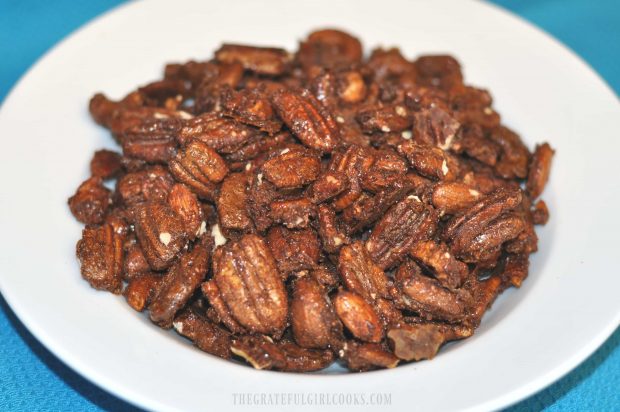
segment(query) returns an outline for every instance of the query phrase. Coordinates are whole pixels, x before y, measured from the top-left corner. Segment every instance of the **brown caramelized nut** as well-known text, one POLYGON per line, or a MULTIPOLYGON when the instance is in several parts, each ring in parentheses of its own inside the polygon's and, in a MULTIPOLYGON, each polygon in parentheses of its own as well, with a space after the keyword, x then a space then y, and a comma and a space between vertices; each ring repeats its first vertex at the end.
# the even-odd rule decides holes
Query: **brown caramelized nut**
POLYGON ((454 116, 463 124, 475 124, 480 126, 486 130, 490 130, 500 125, 500 116, 492 107, 492 98, 489 92, 485 90, 467 86, 465 86, 451 95, 451 105, 454 112, 454 116))
POLYGON ((333 362, 334 358, 333 352, 329 350, 319 350, 302 348, 289 341, 284 340, 276 343, 265 337, 246 335, 241 337, 234 339, 231 345, 231 351, 236 355, 242 358, 252 365, 255 369, 271 369, 294 372, 307 372, 322 369, 328 366, 333 362))
POLYGON ((397 105, 395 106, 386 106, 378 108, 365 109, 357 113, 356 119, 365 133, 382 132, 386 133, 393 132, 400 132, 412 126, 412 116, 408 109, 403 105, 397 105))
POLYGON ((156 293, 162 279, 161 275, 151 273, 147 273, 140 276, 138 276, 130 280, 123 292, 129 306, 139 312, 143 311, 150 303, 153 297, 156 293))
POLYGON ((378 48, 373 50, 366 64, 373 70, 375 77, 379 80, 385 80, 398 77, 409 74, 415 77, 415 66, 402 55, 399 49, 395 48, 387 49, 378 48))
POLYGON ((528 256, 524 254, 520 255, 508 255, 505 260, 504 268, 503 272, 501 276, 504 280, 512 286, 516 287, 520 287, 522 283, 528 275, 529 263, 528 256))
POLYGON ((348 189, 334 200, 333 205, 337 211, 343 210, 350 205, 361 196, 362 191, 361 184, 361 179, 370 169, 375 160, 371 153, 368 149, 357 146, 350 146, 344 153, 333 156, 330 168, 333 171, 344 173, 348 180, 348 189))
POLYGON ((123 133, 121 137, 121 143, 124 156, 145 161, 149 163, 166 163, 176 155, 178 145, 175 135, 179 128, 180 122, 176 119, 172 122, 168 119, 159 119, 157 120, 149 120, 144 123, 130 128, 123 133))
POLYGON ((531 163, 529 168, 528 177, 526 185, 528 192, 532 199, 536 199, 543 191, 550 174, 551 161, 554 154, 553 150, 548 143, 546 143, 537 146, 533 155, 531 163))
POLYGON ((432 203, 436 208, 445 214, 457 214, 463 212, 478 201, 482 197, 482 193, 470 186, 460 182, 440 182, 434 186, 432 194, 432 203))
POLYGON ((272 202, 270 206, 271 210, 271 216, 274 222, 281 224, 290 229, 299 229, 308 227, 311 218, 316 217, 316 207, 306 198, 298 198, 300 199, 280 200, 272 202))
POLYGON ((308 192, 308 197, 313 203, 318 204, 329 200, 342 193, 348 186, 348 180, 344 173, 336 171, 326 171, 317 177, 317 178, 310 186, 308 192))
POLYGON ((232 333, 239 334, 247 333, 247 330, 234 319, 228 307, 222 297, 219 288, 214 280, 204 282, 201 286, 201 290, 203 294, 207 299, 217 315, 217 321, 227 327, 232 333))
POLYGON ((317 156, 306 150, 302 149, 288 147, 283 149, 275 156, 264 163, 261 170, 265 178, 271 182, 278 188, 288 189, 301 187, 310 183, 316 179, 320 172, 320 160, 317 156))
POLYGON ((269 138, 258 137, 253 139, 236 151, 227 155, 226 159, 232 166, 233 162, 243 162, 242 166, 246 168, 249 160, 255 159, 264 154, 272 150, 279 148, 283 149, 286 144, 293 143, 292 135, 287 131, 283 131, 269 138))
POLYGON ((75 193, 68 201, 70 209, 75 218, 81 222, 87 224, 99 224, 103 222, 109 210, 112 203, 111 191, 103 186, 101 177, 91 177, 80 185, 75 193))
POLYGON ((495 191, 472 206, 461 216, 452 218, 444 228, 443 237, 450 241, 452 251, 459 257, 465 257, 475 262, 481 256, 474 256, 477 252, 484 252, 484 248, 487 241, 486 235, 481 235, 486 229, 489 235, 493 234, 493 247, 513 238, 524 229, 524 223, 516 217, 502 223, 495 223, 494 226, 490 226, 499 216, 516 208, 522 202, 522 194, 520 188, 500 188, 495 191), (472 243, 477 236, 477 247, 472 243), (510 223, 517 224, 514 228, 510 227, 510 223))
POLYGON ((365 81, 361 72, 356 70, 349 70, 338 74, 336 81, 337 94, 341 101, 346 104, 354 104, 363 101, 367 94, 367 87, 365 81))
POLYGON ((272 339, 262 336, 245 335, 238 338, 233 339, 230 349, 232 353, 240 357, 252 365, 256 369, 278 369, 283 370, 286 366, 286 360, 285 356, 272 339))
POLYGON ((320 246, 318 238, 315 232, 311 229, 295 230, 290 230, 280 226, 274 226, 268 231, 267 240, 270 248, 279 269, 282 274, 286 274, 295 271, 314 268, 318 263, 320 256, 320 246))
POLYGON ((182 311, 173 321, 173 327, 179 334, 191 340, 199 349, 228 360, 231 356, 230 348, 231 342, 230 334, 218 326, 201 316, 191 309, 187 309, 182 311))
POLYGON ((362 343, 355 341, 347 341, 342 350, 341 355, 349 369, 353 371, 366 371, 381 368, 393 368, 397 366, 400 360, 382 345, 375 343, 362 343))
POLYGON ((138 206, 134 213, 135 215, 135 233, 144 254, 152 269, 157 270, 165 269, 170 266, 187 242, 187 237, 184 224, 181 218, 173 212, 171 208, 167 205, 162 203, 147 203, 138 206))
POLYGON ((427 359, 431 359, 435 356, 441 345, 450 340, 461 339, 471 336, 473 330, 466 328, 462 328, 430 323, 431 324, 404 324, 396 328, 390 329, 387 334, 388 339, 392 342, 394 349, 394 353, 397 357, 406 361, 427 359))
POLYGON ((356 293, 347 291, 340 291, 333 299, 334 307, 337 314, 347 329, 357 338, 366 342, 380 342, 384 336, 384 332, 383 325, 379 317, 371 305, 361 296, 356 293))
POLYGON ((488 138, 484 130, 477 124, 463 126, 460 131, 456 140, 452 146, 452 150, 457 153, 463 153, 483 163, 492 167, 496 166, 501 150, 500 146, 488 138))
POLYGON ((180 217, 184 224, 184 231, 190 239, 200 236, 206 232, 206 223, 203 217, 203 211, 195 194, 184 184, 175 184, 172 188, 168 196, 168 203, 173 211, 180 217))
POLYGON ((300 93, 296 93, 288 90, 282 90, 273 96, 273 104, 279 116, 304 145, 321 152, 331 152, 339 142, 339 130, 336 122, 331 115, 316 99, 309 91, 305 90, 300 93))
POLYGON ((278 343, 280 350, 284 353, 286 360, 286 367, 282 370, 292 372, 309 372, 323 369, 332 364, 335 358, 333 351, 328 349, 323 350, 302 348, 294 343, 286 340, 283 340, 278 343))
POLYGON ((330 207, 322 203, 318 208, 318 230, 321 240, 323 249, 329 253, 337 253, 343 245, 350 243, 350 238, 340 227, 336 218, 335 211, 330 207))
POLYGON ((124 205, 130 207, 143 202, 152 201, 166 201, 169 193, 175 182, 173 178, 167 170, 160 165, 156 165, 142 170, 125 174, 118 181, 116 191, 119 195, 124 205))
POLYGON ((406 160, 396 153, 387 149, 378 153, 372 166, 367 170, 362 179, 361 183, 363 189, 376 193, 386 189, 393 185, 398 181, 401 180, 408 170, 408 165, 406 160))
POLYGON ((123 280, 129 281, 152 270, 139 244, 135 243, 126 249, 123 261, 123 280))
POLYGON ((438 180, 447 181, 455 180, 458 174, 458 166, 452 157, 438 147, 422 145, 409 141, 398 147, 399 151, 407 157, 411 166, 422 175, 429 178, 438 180))
POLYGON ((354 37, 344 32, 333 29, 326 29, 312 32, 306 40, 300 44, 297 59, 308 72, 313 68, 318 67, 326 67, 330 68, 358 63, 362 57, 362 47, 360 41, 354 37))
POLYGON ((282 122, 275 117, 275 113, 271 105, 268 94, 259 89, 249 89, 237 91, 226 90, 222 97, 222 102, 224 113, 240 122, 253 126, 272 135, 279 131, 282 126, 282 122))
POLYGON ((518 135, 506 127, 501 126, 490 132, 489 138, 500 146, 501 152, 497 163, 494 168, 497 174, 506 179, 523 178, 527 177, 530 154, 518 135))
POLYGON ((222 181, 228 172, 228 168, 224 160, 212 149, 200 140, 192 140, 178 156, 169 162, 169 167, 171 172, 176 179, 186 184, 194 190, 199 197, 213 201, 215 198, 216 184, 222 181))
POLYGON ((253 177, 247 192, 246 207, 249 215, 258 231, 263 232, 267 230, 272 225, 273 221, 271 217, 271 204, 280 197, 274 185, 265 179, 261 173, 257 173, 253 177))
POLYGON ((445 111, 438 107, 432 107, 413 114, 413 140, 418 143, 425 145, 436 146, 443 150, 447 150, 451 148, 455 136, 460 127, 460 123, 445 111))
POLYGON ((356 233, 369 226, 385 214, 388 209, 397 202, 401 200, 413 187, 408 179, 401 178, 393 181, 390 185, 373 196, 364 194, 343 211, 342 217, 350 234, 356 233))
POLYGON ((458 90, 462 86, 463 78, 461 72, 459 63, 453 57, 444 55, 437 55, 431 56, 420 56, 415 63, 417 69, 419 84, 430 87, 436 87, 443 90, 448 91, 458 90))
POLYGON ((434 234, 437 222, 437 214, 433 209, 424 205, 416 195, 410 195, 390 208, 387 212, 375 225, 366 243, 367 248, 372 259, 383 269, 391 268, 402 260, 412 245, 418 241, 427 239, 434 234))
POLYGON ((250 331, 275 336, 281 335, 287 321, 288 301, 284 284, 277 268, 276 262, 269 248, 263 239, 255 235, 250 234, 243 236, 240 240, 229 242, 215 251, 213 261, 213 268, 214 278, 223 299, 235 320, 250 331))
POLYGON ((389 297, 388 280, 383 270, 372 261, 367 250, 362 243, 358 241, 350 245, 344 246, 340 251, 338 265, 338 269, 344 285, 347 289, 355 292, 372 301, 380 297, 389 297))
POLYGON ((215 57, 219 62, 228 63, 228 64, 237 62, 241 64, 244 69, 252 71, 258 74, 276 76, 280 75, 286 72, 289 66, 290 56, 285 50, 277 48, 259 47, 255 47, 242 45, 224 44, 220 49, 215 52, 215 57))
POLYGON ((310 275, 318 281, 318 283, 330 291, 339 285, 339 277, 335 269, 330 265, 320 265, 314 269, 310 271, 310 275))
POLYGON ((429 277, 422 275, 418 266, 409 261, 404 263, 400 266, 396 275, 396 283, 403 294, 401 295, 402 301, 408 309, 419 313, 430 319, 436 319, 455 322, 462 319, 465 315, 466 303, 461 295, 450 291, 442 287, 438 281, 429 277))
POLYGON ((116 232, 111 224, 106 223, 101 226, 87 226, 82 233, 82 237, 78 242, 76 248, 76 253, 81 265, 80 269, 83 278, 88 281, 93 288, 109 291, 116 294, 121 293, 122 283, 121 273, 123 258, 123 236, 116 232))
POLYGON ((549 216, 549 211, 546 204, 543 200, 538 200, 534 206, 533 210, 531 211, 533 223, 537 225, 544 225, 548 222, 549 216))
POLYGON ((306 275, 294 281, 290 308, 292 332, 296 343, 305 348, 326 348, 337 344, 342 338, 342 325, 336 316, 332 303, 328 298, 325 289, 312 277, 306 275))
POLYGON ((446 288, 453 289, 461 287, 465 281, 469 273, 467 265, 456 259, 448 250, 446 243, 436 243, 433 241, 423 241, 415 244, 411 249, 410 253, 414 259, 424 266, 432 269, 436 279, 446 288))
POLYGON ((137 91, 129 94, 123 99, 119 101, 113 101, 109 99, 101 93, 94 94, 89 103, 89 111, 95 122, 113 131, 122 131, 123 127, 125 121, 135 121, 137 119, 139 123, 144 116, 145 111, 140 111, 141 106, 145 103, 141 94, 137 91))
POLYGON ((194 246, 192 250, 182 255, 181 257, 162 279, 157 292, 148 308, 151 320, 163 327, 167 328, 171 326, 175 314, 182 309, 195 291, 199 287, 206 275, 208 269, 211 250, 213 246, 213 240, 209 237, 194 246))
POLYGON ((220 187, 219 195, 216 202, 220 228, 225 235, 233 231, 241 233, 247 233, 252 231, 254 225, 247 211, 246 205, 247 197, 247 190, 250 176, 246 173, 235 173, 227 176, 220 187))
POLYGON ((526 223, 523 218, 515 214, 508 214, 493 221, 464 248, 459 250, 459 255, 464 262, 477 262, 484 261, 496 255, 503 244, 516 238, 526 229, 526 223))
POLYGON ((90 164, 91 175, 106 179, 115 178, 121 171, 121 157, 119 153, 109 150, 103 149, 95 152, 90 164))
POLYGON ((265 136, 257 130, 253 128, 239 123, 231 119, 223 118, 218 115, 212 113, 208 113, 186 121, 180 129, 176 137, 183 146, 195 139, 204 143, 219 153, 224 154, 229 154, 235 152, 254 140, 260 140, 265 136))
MULTIPOLYGON (((504 286, 502 279, 498 276, 492 276, 487 279, 476 284, 474 288, 474 304, 470 309, 469 319, 465 323, 466 327, 477 327, 480 323, 485 312, 489 308, 504 286)), ((521 282, 525 277, 521 271, 521 273, 521 282)), ((518 283, 516 277, 514 280, 518 283)))

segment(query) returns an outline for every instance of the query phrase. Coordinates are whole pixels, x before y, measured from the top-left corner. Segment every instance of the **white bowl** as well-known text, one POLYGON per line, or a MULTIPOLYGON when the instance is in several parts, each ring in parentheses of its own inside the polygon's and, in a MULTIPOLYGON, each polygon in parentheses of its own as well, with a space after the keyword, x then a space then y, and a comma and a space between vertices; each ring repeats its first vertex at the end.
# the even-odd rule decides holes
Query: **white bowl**
POLYGON ((223 410, 244 402, 259 408, 261 403, 278 402, 282 410, 307 409, 338 410, 345 402, 369 410, 380 405, 392 410, 482 410, 499 408, 522 399, 562 376, 593 352, 620 323, 620 278, 615 260, 618 246, 620 195, 618 191, 620 108, 617 98, 591 69, 562 45, 530 25, 489 4, 468 2, 347 1, 257 2, 230 0, 218 3, 153 1, 134 3, 116 9, 79 30, 41 59, 15 87, 0 111, 0 133, 3 145, 0 167, 3 191, 1 198, 2 255, 1 290, 12 309, 35 336, 68 365, 98 385, 136 405, 157 410, 223 410), (556 150, 551 181, 544 195, 551 212, 550 224, 539 230, 540 251, 532 257, 530 276, 520 290, 509 290, 496 302, 473 338, 445 347, 434 360, 410 364, 393 369, 360 374, 292 374, 258 371, 199 352, 172 332, 162 331, 127 306, 121 297, 94 291, 80 277, 74 249, 82 228, 70 214, 65 200, 87 175, 88 162, 95 148, 114 147, 111 137, 88 117, 87 102, 91 95, 100 90, 116 97, 160 75, 165 62, 207 58, 223 41, 285 46, 291 50, 313 28, 336 25, 359 35, 368 49, 378 45, 399 45, 407 57, 427 53, 451 53, 461 61, 468 83, 490 89, 505 123, 520 133, 530 146, 547 139, 556 150))

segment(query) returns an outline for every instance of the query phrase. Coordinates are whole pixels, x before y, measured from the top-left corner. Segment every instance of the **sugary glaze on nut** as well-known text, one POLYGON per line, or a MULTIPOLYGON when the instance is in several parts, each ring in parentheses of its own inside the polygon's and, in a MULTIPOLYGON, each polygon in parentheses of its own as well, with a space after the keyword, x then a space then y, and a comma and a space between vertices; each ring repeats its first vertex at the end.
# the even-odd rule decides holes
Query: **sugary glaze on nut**
POLYGON ((445 342, 471 336, 495 298, 509 286, 519 287, 528 274, 529 255, 538 249, 534 224, 546 224, 550 212, 540 196, 549 177, 553 149, 545 142, 530 152, 515 132, 502 125, 488 91, 465 85, 458 61, 447 55, 427 55, 410 61, 397 49, 375 49, 365 58, 359 39, 333 28, 312 32, 292 55, 283 49, 224 44, 210 60, 167 65, 162 79, 143 86, 116 102, 99 93, 90 100, 90 111, 95 121, 109 130, 123 152, 97 150, 91 162, 91 175, 68 201, 72 214, 86 226, 76 248, 82 275, 94 288, 124 295, 131 308, 147 312, 155 325, 176 330, 204 351, 223 358, 244 360, 256 368, 298 372, 322 369, 337 361, 354 371, 396 367, 400 363, 432 358, 445 342), (115 190, 108 190, 102 183, 114 179, 115 190))

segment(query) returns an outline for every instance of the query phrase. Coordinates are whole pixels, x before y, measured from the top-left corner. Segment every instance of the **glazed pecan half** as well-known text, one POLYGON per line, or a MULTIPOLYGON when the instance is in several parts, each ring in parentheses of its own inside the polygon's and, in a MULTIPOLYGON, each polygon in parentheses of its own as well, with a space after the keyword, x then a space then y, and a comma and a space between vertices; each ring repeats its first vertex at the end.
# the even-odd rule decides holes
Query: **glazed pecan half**
POLYGON ((135 211, 135 233, 143 252, 150 266, 155 270, 160 270, 165 269, 170 266, 187 242, 187 235, 183 221, 167 204, 154 202, 138 205, 135 211))
POLYGON ((177 180, 189 186, 196 192, 199 197, 209 200, 214 201, 216 196, 217 183, 221 182, 227 174, 229 170, 225 162, 218 153, 200 140, 193 140, 173 159, 169 163, 170 171, 177 180))
POLYGON ((435 231, 437 223, 437 214, 435 210, 423 204, 417 196, 411 194, 390 208, 382 218, 375 225, 365 245, 372 259, 383 269, 391 268, 402 260, 413 244, 419 241, 428 239, 435 231))
POLYGON ((246 70, 250 70, 258 74, 277 76, 283 74, 288 68, 291 57, 285 50, 277 48, 259 47, 231 44, 224 44, 219 50, 215 52, 215 58, 219 61, 225 63, 232 63, 236 62, 240 63, 246 70))
POLYGON ((323 152, 330 152, 335 148, 339 141, 339 130, 337 124, 331 115, 309 91, 305 90, 299 93, 288 90, 283 90, 273 95, 273 104, 279 116, 295 135, 299 138, 302 143, 310 148, 323 152))
POLYGON ((250 331, 276 336, 280 336, 287 323, 288 301, 285 287, 270 249, 262 238, 252 234, 247 234, 237 241, 229 242, 215 251, 213 262, 214 279, 220 291, 223 300, 226 304, 235 320, 250 331))
POLYGON ((176 313, 183 308, 197 288, 198 288, 204 279, 207 273, 209 262, 210 253, 213 246, 213 240, 209 237, 194 246, 192 250, 182 255, 175 265, 171 267, 167 274, 163 277, 157 293, 149 306, 149 311, 151 320, 163 327, 170 327, 176 313))
POLYGON ((291 317, 291 325, 294 338, 297 344, 306 348, 326 348, 332 346, 337 346, 342 339, 342 325, 338 318, 323 286, 319 284, 315 278, 308 276, 303 276, 294 282, 290 309, 291 317))
POLYGON ((106 223, 100 226, 89 226, 84 229, 82 233, 82 239, 79 240, 76 247, 76 253, 81 265, 81 273, 83 278, 89 282, 91 286, 97 289, 106 290, 116 294, 120 293, 122 286, 121 274, 123 258, 123 236, 117 232, 111 224, 106 223))

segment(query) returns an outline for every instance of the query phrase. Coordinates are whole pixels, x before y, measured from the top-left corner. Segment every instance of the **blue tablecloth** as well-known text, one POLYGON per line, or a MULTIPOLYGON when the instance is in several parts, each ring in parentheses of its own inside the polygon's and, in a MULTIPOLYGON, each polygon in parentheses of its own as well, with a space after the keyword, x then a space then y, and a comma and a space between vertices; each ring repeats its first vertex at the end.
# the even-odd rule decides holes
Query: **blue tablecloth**
MULTIPOLYGON (((26 330, 0 296, 0 411, 64 410, 138 410, 100 389, 72 371, 47 350, 26 330)), ((69 0, 0 0, 0 102, 31 64, 60 39, 92 18, 120 3, 120 0, 73 1, 69 0)), ((582 56, 611 86, 618 94, 620 89, 620 0, 495 0, 496 3, 509 9, 554 35, 582 56)), ((570 374, 546 389, 512 407, 509 411, 616 411, 620 410, 620 329, 585 362, 570 374)))

